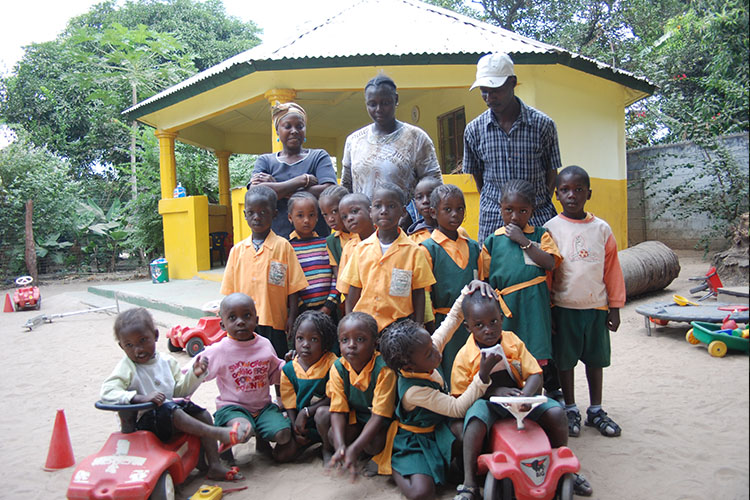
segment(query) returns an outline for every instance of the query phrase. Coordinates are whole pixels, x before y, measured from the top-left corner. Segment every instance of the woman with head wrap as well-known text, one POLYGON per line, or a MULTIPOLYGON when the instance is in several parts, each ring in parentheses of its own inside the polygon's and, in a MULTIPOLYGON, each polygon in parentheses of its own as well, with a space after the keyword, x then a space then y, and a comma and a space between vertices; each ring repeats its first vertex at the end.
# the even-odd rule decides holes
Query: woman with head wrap
MULTIPOLYGON (((273 231, 278 235, 288 239, 293 227, 287 216, 287 206, 289 197, 296 192, 305 190, 318 197, 325 188, 337 182, 335 171, 328 153, 321 149, 308 149, 302 147, 306 139, 306 111, 296 103, 275 104, 272 111, 274 125, 278 136, 277 140, 282 143, 283 149, 277 153, 264 154, 257 158, 252 178, 248 186, 260 184, 265 184, 276 192, 278 199, 277 207, 278 212, 272 224, 273 231)), ((315 230, 320 237, 329 234, 329 229, 323 218, 319 216, 315 230)))
MULTIPOLYGON (((365 97, 366 109, 373 122, 349 135, 346 139, 342 161, 342 185, 351 192, 362 193, 371 198, 376 186, 384 182, 394 183, 405 191, 409 200, 413 200, 415 187, 420 180, 427 177, 434 178, 442 183, 442 178, 433 143, 428 135, 421 128, 397 120, 395 116, 398 103, 398 95, 395 82, 389 77, 381 74, 371 79, 365 86, 365 97)), ((413 204, 409 202, 407 209, 415 222, 417 213, 413 208, 413 204)))

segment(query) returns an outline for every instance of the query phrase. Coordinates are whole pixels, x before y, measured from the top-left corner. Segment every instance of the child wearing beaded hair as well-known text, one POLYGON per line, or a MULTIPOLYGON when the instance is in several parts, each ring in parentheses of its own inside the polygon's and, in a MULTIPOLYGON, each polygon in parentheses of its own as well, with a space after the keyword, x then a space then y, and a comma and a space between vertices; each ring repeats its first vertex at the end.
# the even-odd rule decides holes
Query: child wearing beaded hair
MULTIPOLYGON (((431 237, 421 242, 425 254, 436 280, 430 292, 432 303, 435 310, 435 325, 439 326, 445 318, 451 306, 460 295, 462 287, 474 279, 483 279, 481 247, 476 241, 472 240, 461 226, 465 216, 465 202, 463 193, 456 185, 444 184, 433 189, 430 198, 430 210, 438 228, 431 232, 431 237)), ((441 366, 446 383, 450 386, 450 379, 453 362, 458 351, 468 339, 469 333, 463 325, 459 325, 453 336, 444 348, 441 366)))
POLYGON ((504 225, 486 239, 482 250, 484 277, 498 292, 501 307, 505 316, 504 328, 514 332, 523 342, 545 372, 545 388, 550 394, 555 391, 554 397, 558 397, 559 389, 554 370, 549 363, 552 358, 552 344, 550 298, 546 272, 553 270, 562 259, 554 240, 545 227, 534 227, 528 224, 534 209, 535 192, 533 186, 525 180, 512 180, 503 185, 500 206, 504 225))
POLYGON ((441 353, 462 320, 461 304, 464 296, 472 293, 493 294, 488 285, 480 281, 473 281, 470 285, 465 286, 444 320, 432 336, 418 324, 409 320, 396 323, 386 328, 380 341, 380 349, 387 365, 398 374, 395 413, 398 419, 398 430, 394 438, 391 465, 393 478, 407 498, 414 499, 435 498, 435 486, 446 482, 446 473, 452 458, 461 456, 462 422, 467 410, 489 387, 491 369, 502 359, 498 353, 487 353, 482 355, 478 372, 464 393, 456 399, 449 394, 449 388, 440 372, 441 353))
POLYGON ((337 341, 335 325, 329 316, 319 311, 308 310, 302 313, 295 322, 292 331, 295 353, 293 359, 284 365, 281 375, 281 398, 283 406, 293 426, 295 440, 301 446, 317 442, 323 442, 323 460, 326 465, 332 454, 333 450, 329 441, 327 431, 330 426, 329 406, 330 400, 326 394, 326 385, 329 379, 329 371, 337 356, 330 351, 337 341))

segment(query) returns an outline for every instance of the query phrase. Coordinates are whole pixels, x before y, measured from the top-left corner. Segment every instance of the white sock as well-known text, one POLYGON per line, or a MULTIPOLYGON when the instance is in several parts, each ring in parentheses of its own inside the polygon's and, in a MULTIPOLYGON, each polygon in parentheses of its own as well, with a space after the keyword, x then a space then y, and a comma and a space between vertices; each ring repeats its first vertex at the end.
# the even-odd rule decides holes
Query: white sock
POLYGON ((587 411, 589 413, 596 413, 600 410, 602 409, 601 405, 593 405, 589 407, 587 411))
POLYGON ((568 405, 566 404, 564 408, 566 412, 573 411, 574 411, 579 414, 579 410, 576 404, 574 403, 575 404, 568 405))

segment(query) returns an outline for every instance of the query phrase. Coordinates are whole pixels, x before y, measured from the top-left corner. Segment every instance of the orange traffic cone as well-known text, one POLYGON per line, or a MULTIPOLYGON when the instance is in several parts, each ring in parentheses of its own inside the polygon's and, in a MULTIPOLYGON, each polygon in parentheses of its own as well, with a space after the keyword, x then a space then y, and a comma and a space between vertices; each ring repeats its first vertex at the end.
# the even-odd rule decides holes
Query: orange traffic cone
POLYGON ((69 467, 75 464, 74 456, 63 409, 58 409, 56 416, 51 440, 47 458, 44 470, 48 471, 52 471, 69 467))
POLYGON ((4 307, 4 312, 14 312, 14 309, 9 293, 6 293, 4 307))

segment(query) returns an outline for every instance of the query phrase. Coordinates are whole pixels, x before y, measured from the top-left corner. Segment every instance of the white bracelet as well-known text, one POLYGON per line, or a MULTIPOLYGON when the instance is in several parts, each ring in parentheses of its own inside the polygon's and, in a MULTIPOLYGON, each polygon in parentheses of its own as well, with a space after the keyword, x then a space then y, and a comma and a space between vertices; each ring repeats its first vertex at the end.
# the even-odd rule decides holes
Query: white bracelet
POLYGON ((305 407, 303 408, 306 416, 308 419, 310 416, 310 415, 308 407, 305 407))

